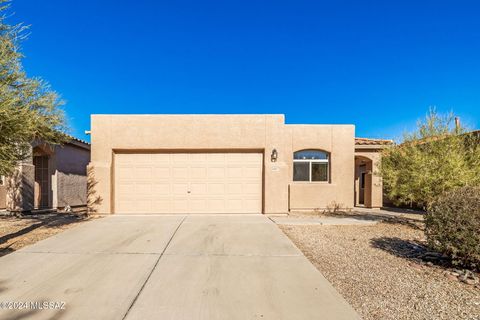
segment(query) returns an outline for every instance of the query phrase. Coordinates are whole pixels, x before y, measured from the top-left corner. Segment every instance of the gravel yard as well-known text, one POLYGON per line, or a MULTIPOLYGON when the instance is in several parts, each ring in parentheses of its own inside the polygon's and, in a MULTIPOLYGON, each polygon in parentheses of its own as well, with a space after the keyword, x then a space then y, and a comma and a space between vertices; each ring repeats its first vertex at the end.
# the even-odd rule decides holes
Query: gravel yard
POLYGON ((89 220, 91 218, 81 218, 74 215, 66 214, 44 214, 40 215, 36 215, 19 217, 5 216, 0 216, 0 257, 26 246, 54 235, 64 230, 72 227, 82 222, 89 220))
POLYGON ((279 226, 303 252, 309 259, 336 288, 364 319, 465 319, 476 320, 480 319, 480 287, 463 283, 447 273, 443 267, 427 264, 419 263, 405 255, 403 248, 416 243, 420 243, 424 240, 423 231, 408 224, 382 222, 371 226, 351 226, 285 225, 279 226))

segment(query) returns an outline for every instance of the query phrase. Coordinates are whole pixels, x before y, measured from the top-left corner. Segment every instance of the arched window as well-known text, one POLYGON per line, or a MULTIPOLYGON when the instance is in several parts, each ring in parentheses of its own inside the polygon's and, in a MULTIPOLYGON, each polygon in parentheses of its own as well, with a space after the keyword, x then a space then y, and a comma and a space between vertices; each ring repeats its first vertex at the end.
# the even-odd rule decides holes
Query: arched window
POLYGON ((300 151, 294 152, 293 167, 293 181, 299 181, 314 182, 318 181, 329 182, 329 153, 323 151, 317 150, 302 150, 300 151))

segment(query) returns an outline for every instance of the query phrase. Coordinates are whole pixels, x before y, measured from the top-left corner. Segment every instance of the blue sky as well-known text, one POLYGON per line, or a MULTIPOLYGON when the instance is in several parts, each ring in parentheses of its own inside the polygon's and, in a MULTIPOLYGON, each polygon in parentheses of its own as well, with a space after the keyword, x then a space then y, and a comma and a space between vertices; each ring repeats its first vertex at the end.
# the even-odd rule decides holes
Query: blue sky
POLYGON ((24 22, 31 25, 29 39, 22 45, 25 56, 24 65, 29 75, 43 77, 67 101, 66 108, 72 133, 80 138, 88 139, 83 132, 89 129, 89 115, 93 113, 285 113, 287 123, 350 123, 356 125, 357 136, 380 138, 395 138, 414 126, 417 119, 423 117, 431 105, 441 112, 455 111, 469 127, 479 128, 480 119, 480 1, 280 1, 225 0, 221 1, 145 1, 118 1, 13 0, 9 22, 24 22))

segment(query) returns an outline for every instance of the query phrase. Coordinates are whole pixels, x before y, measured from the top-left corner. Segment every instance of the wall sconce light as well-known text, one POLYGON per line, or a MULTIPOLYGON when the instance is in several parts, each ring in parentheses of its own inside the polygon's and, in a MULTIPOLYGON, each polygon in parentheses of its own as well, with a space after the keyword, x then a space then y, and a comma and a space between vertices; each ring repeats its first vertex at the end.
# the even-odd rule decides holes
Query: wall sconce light
POLYGON ((271 155, 271 162, 276 162, 278 157, 278 153, 276 149, 273 149, 271 155))

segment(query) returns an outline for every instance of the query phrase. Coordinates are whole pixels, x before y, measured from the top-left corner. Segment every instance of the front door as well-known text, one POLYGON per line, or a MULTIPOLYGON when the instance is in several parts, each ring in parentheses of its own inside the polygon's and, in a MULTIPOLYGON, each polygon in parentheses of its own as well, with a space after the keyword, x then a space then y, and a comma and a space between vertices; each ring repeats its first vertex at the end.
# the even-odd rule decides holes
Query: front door
POLYGON ((33 163, 35 167, 34 177, 35 175, 34 202, 34 206, 36 209, 41 208, 49 208, 49 175, 48 164, 49 160, 48 156, 33 156, 33 163))

